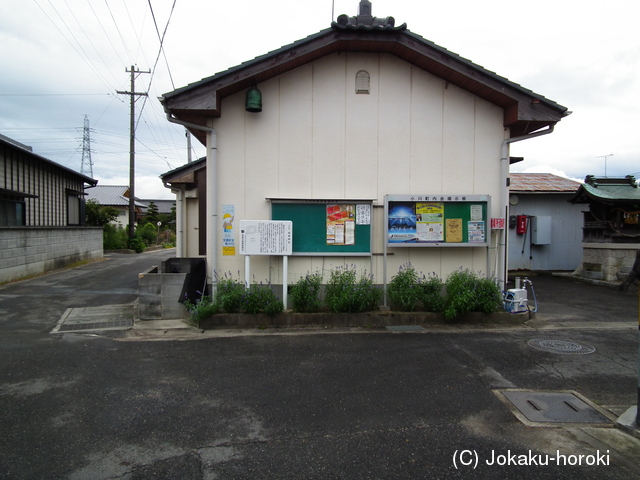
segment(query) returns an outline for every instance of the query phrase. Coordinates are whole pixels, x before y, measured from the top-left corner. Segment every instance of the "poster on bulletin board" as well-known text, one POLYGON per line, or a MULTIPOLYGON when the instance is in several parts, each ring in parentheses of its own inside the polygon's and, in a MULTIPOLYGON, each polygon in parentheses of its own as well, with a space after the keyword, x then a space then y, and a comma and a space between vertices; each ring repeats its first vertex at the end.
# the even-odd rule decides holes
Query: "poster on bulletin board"
POLYGON ((386 238, 389 247, 422 246, 487 246, 487 237, 488 213, 490 209, 490 196, 486 195, 386 195, 385 200, 385 216, 386 238))

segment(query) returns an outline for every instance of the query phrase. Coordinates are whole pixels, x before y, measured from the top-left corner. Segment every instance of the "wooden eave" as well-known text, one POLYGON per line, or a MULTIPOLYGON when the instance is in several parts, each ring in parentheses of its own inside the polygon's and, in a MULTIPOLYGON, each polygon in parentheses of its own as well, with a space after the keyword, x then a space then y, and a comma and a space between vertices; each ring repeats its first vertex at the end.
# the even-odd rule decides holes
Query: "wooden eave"
MULTIPOLYGON (((339 52, 366 52, 391 54, 489 102, 504 109, 504 126, 510 128, 511 137, 524 135, 554 124, 567 115, 567 108, 562 106, 489 71, 409 31, 356 31, 327 29, 309 37, 173 92, 164 95, 161 99, 166 112, 183 121, 206 126, 208 118, 222 116, 222 98, 236 93, 331 54, 339 52)), ((192 133, 204 144, 204 132, 190 129, 192 133)))
POLYGON ((196 175, 199 170, 206 168, 205 157, 197 160, 160 175, 161 180, 165 183, 170 184, 174 186, 179 184, 187 187, 196 185, 197 183, 196 175))

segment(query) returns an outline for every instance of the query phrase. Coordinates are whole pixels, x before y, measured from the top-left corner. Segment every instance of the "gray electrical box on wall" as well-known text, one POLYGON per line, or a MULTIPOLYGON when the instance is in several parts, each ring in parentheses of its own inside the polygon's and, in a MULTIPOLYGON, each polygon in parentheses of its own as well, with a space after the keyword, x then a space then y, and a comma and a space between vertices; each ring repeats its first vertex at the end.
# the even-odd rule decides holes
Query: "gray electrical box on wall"
POLYGON ((551 244, 551 216, 535 216, 531 218, 531 240, 532 244, 537 245, 546 245, 551 244))

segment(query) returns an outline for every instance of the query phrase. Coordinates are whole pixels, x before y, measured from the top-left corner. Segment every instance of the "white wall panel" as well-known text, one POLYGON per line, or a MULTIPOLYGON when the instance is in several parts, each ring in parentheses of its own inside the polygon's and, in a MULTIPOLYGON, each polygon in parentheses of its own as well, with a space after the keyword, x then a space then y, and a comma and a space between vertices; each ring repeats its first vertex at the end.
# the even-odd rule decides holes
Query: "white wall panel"
POLYGON ((345 100, 345 55, 326 57, 316 62, 313 71, 313 116, 312 143, 313 147, 312 184, 312 197, 317 198, 344 198, 345 194, 345 113, 346 109, 345 100))
POLYGON ((279 111, 279 140, 280 162, 279 170, 280 182, 280 191, 282 196, 303 198, 312 196, 312 175, 313 171, 312 154, 313 141, 312 136, 313 88, 313 65, 308 65, 285 74, 280 77, 279 111))
MULTIPOLYGON (((222 119, 215 120, 219 138, 220 192, 218 205, 233 204, 236 209, 236 226, 242 218, 270 219, 270 207, 264 197, 315 198, 371 198, 381 205, 385 194, 420 193, 491 194, 495 212, 499 196, 500 145, 504 136, 500 109, 388 54, 349 53, 332 55, 258 85, 263 94, 263 113, 253 114, 244 112, 244 91, 224 100, 222 119), (371 78, 369 94, 355 94, 356 72, 366 70, 371 78)), ((409 261, 425 274, 433 272, 443 277, 463 265, 482 272, 486 270, 486 248, 394 248, 389 258, 389 278, 396 273, 399 266, 409 261)), ((353 258, 335 257, 319 258, 292 258, 289 267, 291 281, 317 269, 327 272, 333 266, 354 262, 353 258)), ((279 283, 280 259, 261 259, 251 266, 257 279, 279 283)), ((374 252, 382 253, 384 228, 382 207, 373 210, 374 252)), ((243 270, 243 256, 219 257, 226 271, 243 270)), ((382 256, 374 256, 373 267, 377 283, 382 281, 382 256)), ((370 260, 356 259, 358 269, 370 269, 370 260)))
POLYGON ((345 107, 346 129, 344 134, 345 138, 345 196, 352 198, 376 198, 378 181, 378 152, 379 78, 379 54, 349 53, 347 57, 347 68, 345 78, 345 107), (370 94, 355 94, 355 83, 356 73, 362 70, 368 72, 370 76, 370 94))
POLYGON ((411 98, 411 146, 410 157, 411 179, 410 192, 442 192, 443 152, 443 98, 444 82, 440 79, 419 69, 414 67, 412 71, 411 98))

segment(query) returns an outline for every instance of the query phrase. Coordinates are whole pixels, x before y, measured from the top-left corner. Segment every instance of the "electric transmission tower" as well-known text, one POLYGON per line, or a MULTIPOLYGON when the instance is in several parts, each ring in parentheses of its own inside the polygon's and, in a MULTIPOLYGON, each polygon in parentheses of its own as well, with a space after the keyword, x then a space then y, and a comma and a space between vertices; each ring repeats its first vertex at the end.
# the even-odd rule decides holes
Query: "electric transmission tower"
POLYGON ((86 114, 84 119, 83 140, 83 146, 81 166, 81 173, 93 179, 93 163, 91 157, 90 135, 89 120, 86 114))

